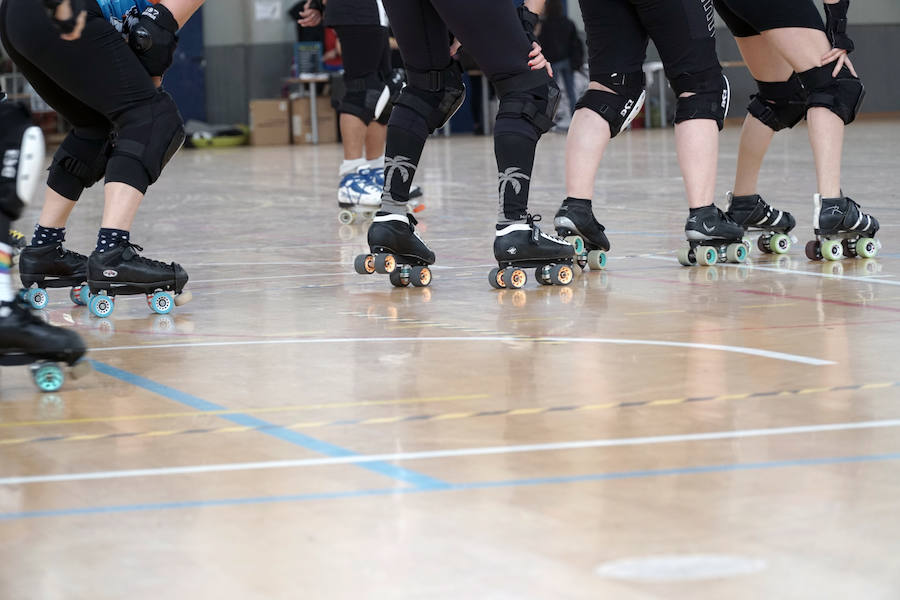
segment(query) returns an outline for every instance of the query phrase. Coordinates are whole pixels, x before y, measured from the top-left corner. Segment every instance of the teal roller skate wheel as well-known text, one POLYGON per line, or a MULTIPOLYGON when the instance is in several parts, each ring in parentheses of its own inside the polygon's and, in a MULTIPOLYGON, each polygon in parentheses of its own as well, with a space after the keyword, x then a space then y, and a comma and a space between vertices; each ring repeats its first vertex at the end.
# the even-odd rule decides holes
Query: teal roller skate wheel
POLYGON ((695 250, 695 256, 697 263, 703 266, 710 266, 716 264, 718 261, 718 253, 714 247, 704 246, 698 246, 695 250))
POLYGON ((876 240, 872 238, 862 238, 857 241, 855 246, 857 255, 862 258, 872 258, 878 253, 878 246, 876 240))
POLYGON ((779 233, 772 236, 769 242, 769 247, 771 252, 778 255, 786 254, 791 249, 792 245, 791 238, 787 235, 779 233))
POLYGON ((49 299, 46 290, 39 288, 30 288, 26 294, 26 299, 33 308, 37 310, 42 310, 48 305, 49 299))
POLYGON ((824 259, 832 261, 842 260, 843 256, 842 240, 826 240, 821 243, 821 253, 824 259))
POLYGON ((726 260, 731 263, 735 263, 739 264, 742 263, 746 260, 748 252, 746 246, 742 243, 735 243, 727 246, 726 251, 726 260))
POLYGON ((563 239, 569 243, 573 246, 575 255, 579 255, 584 254, 585 248, 583 239, 579 236, 568 236, 563 239))
POLYGON ((602 270, 607 265, 607 256, 605 252, 600 250, 589 251, 587 255, 587 263, 591 270, 602 270))
POLYGON ((169 293, 162 291, 153 294, 150 298, 150 307, 153 312, 163 315, 168 314, 174 309, 174 299, 169 293))
POLYGON ((49 363, 32 366, 32 377, 37 387, 43 392, 55 392, 61 389, 65 380, 63 372, 61 368, 55 364, 49 363))
POLYGON ((107 318, 114 312, 114 302, 112 298, 106 295, 96 295, 91 298, 89 305, 90 312, 95 316, 101 318, 107 318))

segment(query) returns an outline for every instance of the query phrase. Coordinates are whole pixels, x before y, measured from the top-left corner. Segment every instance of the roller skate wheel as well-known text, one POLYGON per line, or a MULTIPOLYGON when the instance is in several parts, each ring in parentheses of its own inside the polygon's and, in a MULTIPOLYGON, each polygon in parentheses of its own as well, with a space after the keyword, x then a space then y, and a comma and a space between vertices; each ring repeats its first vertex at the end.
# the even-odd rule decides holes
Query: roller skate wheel
MULTIPOLYGON (((752 247, 752 245, 751 238, 745 236, 745 237, 742 238, 742 243, 746 248, 748 252, 748 254, 752 247)), ((760 249, 764 252, 766 251, 761 248, 760 249)), ((759 243, 759 238, 757 241, 758 245, 759 243)))
POLYGON ((862 238, 857 241, 855 246, 857 255, 862 258, 872 258, 878 253, 878 246, 875 239, 871 238, 862 238))
POLYGON ((410 280, 408 277, 404 277, 400 270, 394 270, 389 273, 389 279, 391 284, 396 287, 405 287, 410 284, 410 280))
POLYGON ((160 291, 148 296, 148 299, 150 303, 151 310, 156 313, 162 315, 169 314, 172 310, 174 306, 174 299, 169 293, 160 291))
POLYGON ((552 282, 550 278, 549 271, 550 267, 545 265, 546 266, 537 267, 535 270, 535 277, 539 284, 546 286, 552 285, 552 282))
POLYGON ((572 268, 568 265, 564 264, 551 266, 550 273, 550 279, 552 284, 565 286, 570 284, 574 278, 574 274, 572 268))
POLYGON ((503 289, 505 285, 502 279, 503 270, 497 268, 493 268, 489 273, 488 279, 491 286, 495 289, 503 289))
POLYGON ((373 255, 369 254, 362 255, 358 255, 354 261, 354 270, 359 274, 371 274, 375 272, 375 260, 373 255))
POLYGON ((396 258, 391 254, 376 254, 374 257, 375 272, 382 274, 388 274, 393 272, 396 268, 396 258))
POLYGON ((62 370, 58 365, 51 363, 46 363, 42 364, 31 366, 33 379, 38 388, 43 392, 57 392, 63 385, 65 378, 62 370))
POLYGON ((677 257, 679 262, 682 266, 691 266, 695 263, 691 258, 691 251, 689 247, 684 247, 679 249, 677 253, 677 257))
POLYGON ((91 298, 89 305, 90 312, 95 316, 101 318, 107 318, 114 312, 114 302, 112 298, 106 295, 96 295, 91 298))
POLYGON ((731 244, 726 248, 726 259, 728 262, 740 264, 746 260, 748 252, 746 246, 742 243, 737 243, 731 244))
POLYGON ((718 254, 715 248, 707 246, 698 246, 695 250, 695 257, 699 265, 708 266, 718 263, 718 254))
POLYGON ((805 253, 808 259, 814 261, 822 260, 821 246, 819 241, 815 240, 810 240, 806 245, 805 249, 805 253))
POLYGON ((771 237, 768 243, 771 252, 780 255, 785 254, 792 248, 792 242, 790 236, 783 234, 776 234, 771 237))
POLYGON ((841 240, 826 240, 821 243, 821 254, 826 260, 835 261, 839 260, 843 258, 843 248, 841 240))
POLYGON ((26 299, 33 309, 42 310, 48 305, 49 299, 46 290, 39 288, 32 288, 27 291, 26 295, 26 299))
POLYGON ((772 253, 773 250, 771 244, 772 238, 765 236, 760 236, 757 240, 757 246, 760 251, 765 254, 772 253))
POLYGON ((411 268, 410 281, 414 287, 427 287, 432 282, 432 275, 430 269, 425 266, 415 266, 411 268))
POLYGON ((75 381, 89 374, 93 370, 90 362, 86 360, 80 360, 70 367, 69 372, 71 376, 75 381))
POLYGON ((344 209, 338 213, 338 219, 341 224, 348 225, 352 224, 354 220, 354 214, 352 211, 344 209))
POLYGON ((607 256, 605 252, 600 250, 589 251, 587 255, 587 265, 593 270, 600 270, 606 267, 607 260, 607 256))
POLYGON ((505 288, 520 289, 527 283, 527 276, 524 270, 520 268, 508 268, 503 271, 502 280, 505 288))
POLYGON ((564 238, 564 242, 565 241, 573 246, 575 256, 584 254, 585 250, 584 243, 583 239, 579 236, 568 236, 564 238))
POLYGON ((174 297, 174 303, 176 307, 182 306, 188 303, 192 300, 193 296, 191 291, 185 291, 180 294, 174 297))
POLYGON ((83 297, 87 295, 85 291, 88 286, 76 286, 70 290, 70 294, 69 296, 72 303, 78 306, 83 306, 87 304, 87 303, 83 297))

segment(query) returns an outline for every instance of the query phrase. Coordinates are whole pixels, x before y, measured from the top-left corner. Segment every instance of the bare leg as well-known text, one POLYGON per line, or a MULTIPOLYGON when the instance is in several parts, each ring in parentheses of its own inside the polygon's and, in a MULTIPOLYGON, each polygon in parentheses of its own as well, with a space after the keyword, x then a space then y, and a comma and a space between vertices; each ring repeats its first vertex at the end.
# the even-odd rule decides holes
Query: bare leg
POLYGON ((106 184, 104 189, 105 197, 105 205, 101 227, 130 231, 134 220, 143 197, 142 193, 136 189, 124 183, 112 182, 106 184))
POLYGON ((715 191, 718 151, 718 127, 716 121, 709 119, 692 119, 675 125, 676 146, 679 163, 682 172, 689 208, 697 208, 713 204, 715 191))
POLYGON ((340 116, 340 126, 343 143, 344 155, 344 160, 356 160, 364 157, 364 146, 367 135, 367 126, 362 120, 355 116, 343 112, 340 116))
POLYGON ((387 132, 387 127, 381 124, 376 121, 372 121, 367 127, 365 137, 365 157, 369 160, 381 158, 384 155, 387 132))
MULTIPOLYGON (((810 140, 816 165, 818 191, 823 197, 832 198, 841 196, 840 174, 844 124, 840 117, 823 107, 813 107, 807 113, 810 140)), ((820 66, 821 58, 831 47, 824 33, 816 29, 793 28, 782 28, 764 32, 761 37, 776 49, 793 68, 798 73, 820 66)))
POLYGON ((45 200, 38 223, 41 226, 49 228, 61 228, 65 227, 68 219, 76 203, 60 195, 48 187, 45 194, 45 200))
MULTIPOLYGON (((583 108, 575 111, 568 131, 566 146, 566 192, 569 197, 592 200, 595 177, 605 150, 611 138, 609 123, 597 113, 589 109, 583 108)), ((589 88, 611 92, 609 88, 591 81, 589 88)))

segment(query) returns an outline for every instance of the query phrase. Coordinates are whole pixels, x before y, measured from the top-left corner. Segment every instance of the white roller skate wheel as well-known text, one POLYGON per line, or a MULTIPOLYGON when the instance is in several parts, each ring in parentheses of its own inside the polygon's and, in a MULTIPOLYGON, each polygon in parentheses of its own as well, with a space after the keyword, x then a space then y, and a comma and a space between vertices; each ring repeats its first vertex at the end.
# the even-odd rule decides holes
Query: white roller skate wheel
POLYGON ((695 250, 695 258, 698 264, 705 266, 715 265, 719 259, 717 251, 714 247, 708 246, 698 246, 695 250))
POLYGON ((792 240, 788 235, 782 234, 777 234, 771 237, 769 244, 770 250, 774 253, 780 255, 787 253, 790 249, 792 245, 792 240))
POLYGON ((865 259, 874 257, 878 251, 878 245, 875 239, 871 238, 861 238, 856 243, 856 252, 858 256, 865 259))
POLYGON ((841 260, 843 257, 843 246, 841 240, 826 240, 821 243, 821 252, 823 257, 827 260, 834 261, 841 260))
POLYGON ((346 210, 341 210, 338 214, 338 219, 341 224, 348 225, 353 223, 354 219, 354 215, 352 211, 344 209, 346 210))
POLYGON ((606 267, 607 257, 605 252, 601 250, 594 250, 587 253, 587 265, 593 270, 601 270, 606 267))
POLYGON ((193 296, 191 291, 185 291, 178 295, 174 297, 174 303, 177 308, 186 304, 192 300, 193 296))
POLYGON ((746 260, 748 252, 746 246, 742 243, 737 243, 731 244, 726 248, 726 259, 728 262, 740 264, 746 260))
POLYGON ((679 263, 683 266, 693 266, 694 262, 691 260, 689 247, 682 247, 677 252, 677 256, 679 263))

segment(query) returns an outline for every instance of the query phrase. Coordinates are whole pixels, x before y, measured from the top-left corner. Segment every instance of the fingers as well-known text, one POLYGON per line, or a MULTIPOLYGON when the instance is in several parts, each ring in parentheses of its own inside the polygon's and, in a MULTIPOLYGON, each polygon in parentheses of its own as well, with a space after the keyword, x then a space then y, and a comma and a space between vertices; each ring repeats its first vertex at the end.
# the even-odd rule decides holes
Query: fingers
POLYGON ((59 36, 66 41, 74 41, 80 38, 85 26, 86 20, 86 11, 82 11, 77 18, 75 27, 72 32, 59 36))
POLYGON ((844 63, 848 68, 854 77, 858 77, 857 73, 849 57, 850 56, 845 56, 844 63))
POLYGON ((550 77, 552 78, 554 77, 554 73, 552 67, 552 66, 548 61, 547 66, 547 71, 550 77))
POLYGON ((536 42, 532 42, 532 49, 529 54, 529 57, 533 58, 541 54, 542 50, 541 46, 536 42))
POLYGON ((833 48, 822 57, 821 61, 820 66, 823 66, 832 62, 836 60, 840 57, 846 55, 846 51, 838 48, 833 48))

